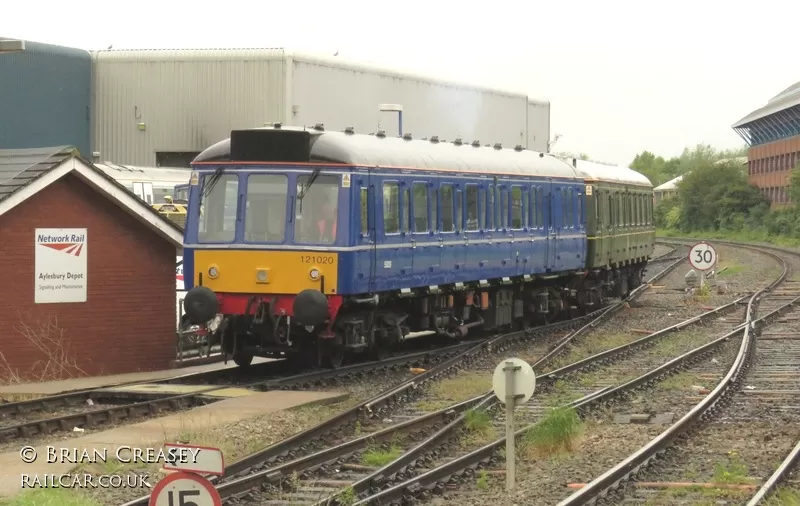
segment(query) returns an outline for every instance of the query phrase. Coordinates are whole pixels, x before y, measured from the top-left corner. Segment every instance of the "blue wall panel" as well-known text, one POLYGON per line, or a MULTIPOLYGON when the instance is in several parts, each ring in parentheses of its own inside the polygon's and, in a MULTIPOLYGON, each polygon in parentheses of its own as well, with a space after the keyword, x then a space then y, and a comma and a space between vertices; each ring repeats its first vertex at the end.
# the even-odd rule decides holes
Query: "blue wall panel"
POLYGON ((15 149, 69 145, 76 147, 84 158, 91 160, 90 131, 91 82, 92 76, 91 57, 88 51, 26 41, 25 52, 0 54, 0 149, 15 149))

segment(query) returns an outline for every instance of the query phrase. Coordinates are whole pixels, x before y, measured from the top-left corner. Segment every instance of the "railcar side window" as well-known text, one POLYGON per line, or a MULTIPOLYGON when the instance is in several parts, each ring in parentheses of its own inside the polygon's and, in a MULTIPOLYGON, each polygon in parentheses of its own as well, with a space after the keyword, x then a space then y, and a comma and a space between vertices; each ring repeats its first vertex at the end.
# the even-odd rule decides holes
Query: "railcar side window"
POLYGON ((502 219, 502 228, 507 230, 509 223, 508 223, 510 211, 509 206, 509 196, 508 192, 504 190, 501 195, 502 199, 502 207, 501 205, 502 213, 501 215, 502 219))
POLYGON ((530 223, 532 228, 537 228, 537 210, 536 203, 537 205, 536 191, 537 191, 536 187, 531 187, 530 196, 530 207, 529 207, 531 215, 530 219, 530 223))
POLYGON ((337 231, 339 183, 339 176, 331 175, 319 175, 311 186, 307 187, 311 175, 299 175, 297 179, 297 195, 301 195, 305 188, 304 198, 295 200, 295 223, 294 228, 295 242, 317 244, 334 244, 337 231))
POLYGON ((580 228, 583 224, 583 194, 579 192, 575 195, 577 195, 577 226, 580 228))
POLYGON ((575 224, 575 210, 574 193, 572 188, 568 188, 567 193, 567 222, 569 228, 574 228, 575 224))
POLYGON ((478 187, 475 185, 466 185, 466 231, 477 231, 481 225, 479 222, 479 196, 478 187))
POLYGON ((562 187, 559 192, 562 204, 562 228, 567 228, 567 217, 568 215, 567 210, 568 208, 566 196, 566 192, 562 187))
POLYGON ((283 242, 285 235, 288 178, 284 175, 268 174, 252 174, 247 177, 246 209, 244 237, 246 242, 283 242))
POLYGON ((414 183, 413 188, 414 199, 413 203, 414 207, 414 232, 420 233, 428 231, 428 193, 426 183, 414 183))
POLYGON ((502 202, 501 189, 498 184, 495 188, 495 225, 497 230, 504 228, 504 224, 503 215, 505 214, 506 218, 504 219, 507 220, 507 212, 508 214, 507 206, 501 206, 502 202), (505 210, 504 214, 501 210, 505 210))
POLYGON ((462 216, 463 210, 462 195, 462 191, 459 190, 455 192, 455 225, 456 231, 460 232, 463 228, 463 220, 462 216))
POLYGON ((511 191, 511 228, 517 230, 522 228, 522 189, 518 186, 512 186, 511 191))
POLYGON ((441 185, 441 194, 442 209, 441 211, 442 225, 441 232, 454 232, 453 199, 453 189, 451 185, 441 185))
POLYGON ((383 210, 384 234, 398 234, 400 229, 399 222, 400 213, 399 208, 399 187, 397 182, 383 183, 383 210))
POLYGON ((404 187, 403 192, 402 210, 403 208, 403 217, 401 227, 402 233, 408 233, 410 229, 411 214, 410 190, 404 187))
POLYGON ((488 190, 488 230, 495 230, 495 221, 494 217, 495 203, 495 194, 494 185, 489 185, 488 190))
POLYGON ((480 230, 486 230, 486 194, 485 190, 482 190, 479 195, 479 201, 478 222, 478 226, 480 230))
POLYGON ((529 228, 529 207, 528 190, 523 188, 522 195, 522 208, 523 224, 523 228, 529 228))
POLYGON ((368 188, 360 188, 360 206, 361 228, 361 234, 365 236, 369 234, 369 224, 368 201, 368 188))
POLYGON ((431 229, 434 231, 440 231, 439 224, 439 190, 433 190, 431 194, 432 201, 431 204, 431 229))
MULTIPOLYGON (((209 194, 205 195, 207 186, 214 176, 209 174, 202 177, 201 187, 203 192, 201 195, 200 216, 198 227, 198 242, 228 242, 233 241, 235 234, 238 199, 238 176, 234 174, 223 174, 213 187, 209 194)), ((283 212, 285 218, 285 207, 283 212)))
POLYGON ((537 195, 536 199, 537 203, 537 214, 538 218, 537 220, 537 224, 540 229, 544 228, 544 214, 543 210, 544 206, 544 201, 542 193, 542 188, 538 186, 536 191, 537 195))

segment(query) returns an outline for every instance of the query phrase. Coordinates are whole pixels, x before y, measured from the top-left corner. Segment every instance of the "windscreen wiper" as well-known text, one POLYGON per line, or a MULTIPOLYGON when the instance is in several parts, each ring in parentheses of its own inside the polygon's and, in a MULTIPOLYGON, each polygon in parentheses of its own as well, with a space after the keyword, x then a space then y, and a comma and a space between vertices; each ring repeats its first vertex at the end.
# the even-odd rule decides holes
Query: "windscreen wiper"
POLYGON ((297 196, 297 201, 299 206, 299 210, 302 214, 302 202, 309 189, 315 181, 319 175, 322 169, 320 166, 314 169, 307 183, 303 187, 300 192, 297 196))
POLYGON ((224 167, 220 166, 216 170, 210 179, 208 183, 204 186, 203 190, 202 197, 207 197, 213 190, 219 180, 222 176, 224 171, 224 167))

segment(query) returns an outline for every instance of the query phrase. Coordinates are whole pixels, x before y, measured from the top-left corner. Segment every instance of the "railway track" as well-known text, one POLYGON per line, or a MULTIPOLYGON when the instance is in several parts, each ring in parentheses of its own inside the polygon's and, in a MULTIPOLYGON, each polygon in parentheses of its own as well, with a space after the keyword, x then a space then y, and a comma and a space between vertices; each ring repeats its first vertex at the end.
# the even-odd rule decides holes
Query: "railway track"
MULTIPOLYGON (((417 434, 448 423, 457 415, 471 408, 482 396, 439 410, 434 410, 420 417, 408 412, 406 406, 419 398, 426 387, 454 373, 460 368, 471 367, 489 352, 501 352, 510 347, 539 337, 555 341, 543 358, 549 360, 558 355, 572 338, 586 332, 617 312, 626 301, 620 301, 593 313, 576 319, 494 337, 473 346, 468 350, 405 382, 329 420, 227 466, 223 479, 211 478, 225 499, 237 501, 264 485, 266 475, 279 481, 300 471, 337 458, 331 451, 346 454, 362 449, 378 440, 398 434, 417 434), (575 329, 579 329, 559 338, 556 333, 575 329), (400 422, 386 427, 399 418, 400 422)), ((684 257, 672 262, 654 276, 652 280, 660 279, 680 264, 684 257)), ((149 495, 127 503, 123 506, 146 505, 149 495)), ((628 301, 635 299, 648 288, 643 285, 629 295, 628 301)))
POLYGON ((766 504, 765 499, 790 472, 797 460, 800 413, 797 404, 800 382, 800 278, 800 260, 796 254, 778 248, 757 248, 780 253, 783 264, 781 276, 764 290, 759 290, 748 303, 747 324, 722 338, 736 338, 736 353, 726 374, 711 392, 690 408, 682 418, 642 447, 559 503, 559 506, 585 504, 592 501, 602 504, 658 505, 663 504, 693 504, 717 500, 742 504, 752 495, 749 505, 766 504), (761 477, 768 478, 760 488, 758 482, 761 477))

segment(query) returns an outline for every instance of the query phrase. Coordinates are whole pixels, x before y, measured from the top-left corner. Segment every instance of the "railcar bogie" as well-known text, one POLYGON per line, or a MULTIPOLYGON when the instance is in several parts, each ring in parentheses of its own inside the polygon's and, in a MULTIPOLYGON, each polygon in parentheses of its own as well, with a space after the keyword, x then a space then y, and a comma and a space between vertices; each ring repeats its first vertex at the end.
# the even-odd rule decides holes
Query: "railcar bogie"
POLYGON ((585 168, 581 169, 548 155, 513 149, 488 148, 460 143, 446 144, 314 130, 278 128, 233 132, 231 139, 210 148, 194 162, 184 252, 189 292, 185 304, 190 323, 203 324, 211 311, 224 317, 214 336, 238 365, 248 366, 254 356, 294 357, 314 365, 340 366, 349 355, 381 356, 388 350, 424 331, 448 340, 462 339, 476 332, 523 328, 596 310, 608 296, 624 296, 639 284, 652 246, 644 218, 637 225, 643 239, 631 242, 627 222, 607 226, 592 197, 610 188, 639 200, 653 190, 641 181, 617 181, 585 168))

